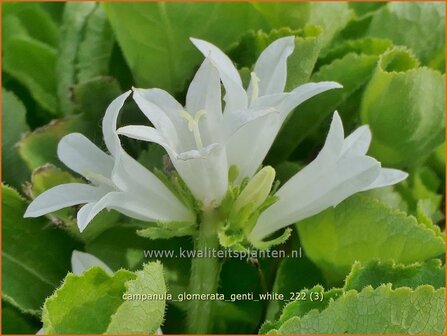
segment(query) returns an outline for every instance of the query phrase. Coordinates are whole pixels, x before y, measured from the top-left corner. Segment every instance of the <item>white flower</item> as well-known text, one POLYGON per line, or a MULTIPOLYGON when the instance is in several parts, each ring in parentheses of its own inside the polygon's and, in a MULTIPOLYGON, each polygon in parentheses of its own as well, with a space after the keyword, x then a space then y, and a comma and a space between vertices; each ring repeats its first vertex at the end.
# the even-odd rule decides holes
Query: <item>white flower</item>
POLYGON ((134 89, 134 99, 142 111, 155 127, 141 126, 126 126, 119 129, 118 133, 137 139, 157 143, 165 148, 175 168, 188 186, 196 199, 202 201, 205 207, 214 207, 219 205, 228 188, 228 167, 226 155, 222 122, 221 90, 218 70, 206 59, 197 72, 188 89, 185 108, 167 92, 159 89, 134 89))
POLYGON ((113 275, 113 271, 103 262, 92 254, 87 253, 75 250, 73 250, 71 260, 72 273, 76 275, 81 275, 86 270, 94 266, 98 266, 108 273, 109 275, 113 275))
POLYGON ((327 90, 343 87, 335 82, 308 83, 300 86, 289 92, 283 92, 285 87, 287 74, 287 59, 294 50, 294 36, 288 36, 277 40, 270 44, 262 53, 255 64, 247 90, 243 89, 241 77, 232 62, 220 49, 208 42, 192 38, 191 40, 204 56, 210 59, 217 68, 226 92, 225 101, 224 122, 226 142, 226 148, 229 166, 236 165, 239 169, 238 183, 244 178, 253 176, 261 164, 289 113, 296 107, 308 99, 327 90))
POLYGON ((398 183, 409 175, 401 170, 381 168, 381 163, 366 154, 371 141, 371 133, 367 125, 361 126, 345 139, 342 122, 337 112, 335 111, 328 135, 324 145, 317 157, 308 165, 296 174, 279 189, 276 194, 279 200, 261 214, 250 235, 251 240, 260 240, 272 233, 289 225, 316 214, 330 207, 334 207, 347 198, 355 193, 398 183))
POLYGON ((108 107, 103 120, 103 134, 105 143, 110 154, 106 154, 84 136, 78 133, 71 133, 60 140, 58 147, 58 157, 65 165, 86 178, 92 184, 74 183, 62 184, 48 190, 38 196, 27 208, 24 217, 37 217, 67 207, 87 203, 77 212, 77 225, 82 232, 89 222, 104 208, 116 210, 128 216, 145 221, 194 221, 194 215, 159 179, 130 156, 122 149, 120 141, 116 131, 116 126, 118 114, 130 92, 129 91, 116 98, 108 107))

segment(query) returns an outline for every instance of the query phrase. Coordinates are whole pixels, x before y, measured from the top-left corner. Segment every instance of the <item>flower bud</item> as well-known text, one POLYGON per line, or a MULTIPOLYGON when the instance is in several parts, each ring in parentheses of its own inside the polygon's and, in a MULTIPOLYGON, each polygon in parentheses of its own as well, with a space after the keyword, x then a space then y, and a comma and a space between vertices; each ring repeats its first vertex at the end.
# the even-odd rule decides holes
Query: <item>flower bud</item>
POLYGON ((270 166, 266 166, 259 171, 249 182, 237 198, 234 204, 233 211, 237 213, 243 208, 249 205, 250 213, 262 205, 267 198, 271 190, 275 177, 275 170, 270 166))

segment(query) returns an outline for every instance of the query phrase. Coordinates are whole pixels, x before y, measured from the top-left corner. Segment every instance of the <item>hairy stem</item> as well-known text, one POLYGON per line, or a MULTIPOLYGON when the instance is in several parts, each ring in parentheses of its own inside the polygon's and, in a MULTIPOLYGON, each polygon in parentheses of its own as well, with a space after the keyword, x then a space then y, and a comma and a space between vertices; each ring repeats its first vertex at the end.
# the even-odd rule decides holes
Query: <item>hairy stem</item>
MULTIPOLYGON (((189 286, 189 293, 194 294, 213 294, 217 293, 218 282, 220 277, 221 263, 218 258, 201 258, 196 256, 192 261, 191 275, 189 286)), ((216 209, 207 209, 203 211, 199 231, 195 239, 194 246, 196 252, 200 250, 202 254, 212 250, 218 250, 219 244, 217 234, 217 228, 219 221, 219 217, 216 209)), ((193 300, 189 302, 188 311, 188 332, 192 334, 206 334, 211 332, 212 322, 213 301, 209 300, 193 300)))

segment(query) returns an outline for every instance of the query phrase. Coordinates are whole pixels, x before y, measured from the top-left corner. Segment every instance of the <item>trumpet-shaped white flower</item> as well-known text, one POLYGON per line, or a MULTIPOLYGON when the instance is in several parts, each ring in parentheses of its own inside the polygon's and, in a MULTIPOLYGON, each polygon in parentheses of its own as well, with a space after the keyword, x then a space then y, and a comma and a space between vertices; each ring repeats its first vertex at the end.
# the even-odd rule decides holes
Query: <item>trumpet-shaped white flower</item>
POLYGON ((250 235, 250 239, 260 240, 274 232, 289 225, 316 214, 330 207, 334 207, 342 201, 355 193, 398 183, 409 175, 401 170, 381 168, 381 163, 366 154, 371 141, 371 133, 367 125, 361 126, 345 139, 342 122, 337 112, 335 111, 328 135, 324 145, 317 157, 308 165, 296 174, 279 189, 275 195, 279 198, 277 202, 263 212, 257 222, 250 235))
POLYGON ((105 143, 110 154, 105 153, 84 136, 78 133, 73 133, 62 138, 58 145, 58 157, 65 165, 91 182, 91 184, 75 183, 62 184, 48 190, 38 196, 28 207, 25 213, 24 217, 37 217, 63 208, 80 204, 86 204, 77 212, 77 225, 82 232, 89 222, 103 209, 114 209, 128 216, 145 221, 194 221, 194 215, 191 210, 184 206, 176 196, 154 175, 126 153, 122 148, 119 138, 116 132, 116 125, 119 112, 130 93, 129 91, 116 98, 107 109, 103 121, 103 134, 105 143))
POLYGON ((308 83, 300 86, 289 92, 283 92, 286 84, 287 72, 287 59, 294 50, 294 36, 289 36, 278 39, 269 45, 260 55, 254 67, 247 90, 243 88, 242 81, 238 72, 232 62, 220 49, 208 42, 192 38, 191 40, 204 56, 209 58, 217 68, 226 92, 225 101, 224 122, 226 142, 226 148, 229 165, 236 165, 240 172, 237 181, 241 181, 245 177, 252 177, 261 164, 279 131, 281 126, 291 111, 306 100, 322 92, 343 86, 335 82, 308 83))
POLYGON ((206 59, 197 72, 188 89, 185 108, 167 92, 159 89, 134 89, 134 99, 142 111, 155 127, 141 126, 126 126, 119 129, 118 133, 137 139, 157 143, 164 147, 176 169, 197 199, 203 202, 205 206, 218 206, 227 191, 228 185, 228 167, 226 155, 222 122, 221 90, 218 70, 206 59))

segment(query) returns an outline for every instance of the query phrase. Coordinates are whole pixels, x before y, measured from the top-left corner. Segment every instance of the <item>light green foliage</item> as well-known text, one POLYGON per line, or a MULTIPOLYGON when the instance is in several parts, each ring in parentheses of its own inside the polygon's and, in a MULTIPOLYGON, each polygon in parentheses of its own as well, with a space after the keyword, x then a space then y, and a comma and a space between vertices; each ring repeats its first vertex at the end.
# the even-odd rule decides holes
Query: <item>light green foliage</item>
POLYGON ((83 40, 79 42, 78 53, 76 62, 77 80, 80 83, 99 76, 107 75, 113 45, 115 41, 111 28, 104 11, 101 6, 96 5, 95 9, 89 14, 83 28, 83 40))
POLYGON ((409 287, 414 289, 421 285, 427 284, 433 286, 436 290, 445 286, 445 267, 438 258, 421 263, 416 263, 409 265, 396 264, 389 261, 387 262, 373 261, 363 265, 359 262, 354 263, 350 273, 346 279, 344 289, 349 290, 354 289, 359 291, 368 286, 376 288, 383 284, 390 283, 393 288, 405 287, 409 287))
POLYGON ((439 54, 442 55, 445 48, 445 5, 441 2, 407 2, 403 3, 391 2, 381 8, 373 18, 368 33, 374 36, 391 39, 396 45, 405 45, 411 48, 426 65, 428 63, 439 54))
POLYGON ((39 316, 41 307, 45 298, 50 295, 70 268, 70 259, 72 250, 78 248, 78 244, 63 232, 52 227, 44 218, 30 219, 22 218, 28 203, 12 188, 2 185, 2 274, 3 279, 2 288, 2 298, 24 312, 39 316), (29 294, 32 287, 32 295, 29 294))
POLYGON ((109 276, 105 271, 98 267, 92 267, 79 276, 68 274, 63 283, 45 302, 43 313, 44 330, 46 334, 80 333, 101 334, 99 333, 134 334, 153 333, 161 324, 164 312, 165 301, 141 300, 142 294, 151 294, 164 295, 166 291, 161 264, 157 263, 150 263, 145 265, 143 270, 135 273, 124 270, 117 271, 113 276, 109 276), (129 295, 140 294, 140 299, 136 298, 125 300, 125 294, 129 295))
MULTIPOLYGON (((143 334, 147 333, 154 334, 162 322, 165 308, 165 299, 153 299, 145 301, 126 301, 120 306, 112 317, 106 332, 108 334, 143 334), (128 322, 133 320, 133 324, 128 322)), ((155 262, 144 265, 144 270, 136 272, 136 279, 126 282, 126 295, 151 294, 158 295, 162 295, 166 293, 166 286, 163 277, 163 270, 162 266, 159 262, 155 262)))
POLYGON ((56 88, 55 83, 56 83, 54 67, 56 60, 56 50, 53 48, 41 42, 22 35, 16 35, 9 38, 5 44, 5 52, 2 59, 3 70, 26 86, 36 101, 40 103, 42 107, 56 115, 56 99, 55 94, 56 88))
POLYGON ((3 127, 2 134, 2 160, 3 166, 9 167, 14 169, 3 169, 2 174, 3 181, 16 187, 19 187, 27 178, 29 172, 23 161, 18 155, 16 145, 25 132, 29 131, 29 128, 26 122, 26 109, 20 100, 11 92, 2 89, 2 123, 3 127))
POLYGON ((423 224, 418 223, 416 218, 407 215, 399 210, 390 208, 379 201, 362 195, 357 195, 349 198, 334 208, 329 209, 317 215, 299 222, 297 226, 306 255, 321 268, 328 280, 334 282, 341 280, 345 277, 354 261, 368 262, 377 259, 385 261, 392 260, 401 263, 410 263, 436 257, 444 253, 445 249, 445 242, 443 237, 423 224))
POLYGON ((196 3, 192 5, 187 3, 108 3, 104 6, 121 47, 134 76, 137 85, 144 87, 151 87, 156 86, 168 90, 173 93, 183 90, 186 80, 192 76, 194 67, 199 64, 202 57, 190 42, 189 37, 202 38, 214 43, 225 50, 249 29, 269 28, 267 24, 261 15, 252 9, 252 5, 247 3, 196 3))
POLYGON ((59 46, 59 50, 60 56, 57 63, 57 91, 59 102, 59 107, 63 115, 70 114, 73 109, 70 92, 71 88, 75 83, 76 75, 76 66, 75 64, 80 44, 82 40, 82 32, 90 15, 94 12, 96 5, 94 2, 75 2, 66 4, 63 16, 63 24, 61 30, 61 42, 59 46))
POLYGON ((373 137, 370 153, 385 165, 397 167, 403 167, 414 166, 421 162, 439 145, 444 141, 445 119, 445 76, 438 72, 427 68, 418 68, 418 62, 407 49, 397 48, 389 51, 382 56, 375 72, 364 93, 362 100, 361 114, 362 122, 370 125, 373 137))
POLYGON ((36 102, 53 115, 57 114, 56 85, 55 67, 57 54, 56 50, 57 38, 57 26, 48 13, 42 8, 41 4, 35 3, 9 3, 2 5, 2 23, 3 29, 2 33, 3 55, 2 66, 3 71, 24 85, 36 102))
POLYGON ((313 310, 301 317, 297 316, 291 317, 276 328, 265 332, 270 333, 285 334, 328 333, 340 334, 349 333, 355 333, 395 334, 399 333, 420 334, 443 334, 445 330, 445 288, 435 290, 429 285, 420 286, 414 290, 404 287, 393 290, 389 284, 377 288, 367 287, 360 292, 353 290, 348 291, 335 301, 330 300, 327 308, 321 311, 313 310))
POLYGON ((69 118, 56 120, 45 126, 37 129, 23 137, 18 144, 18 150, 21 157, 30 169, 34 169, 43 165, 49 163, 62 168, 66 167, 61 163, 57 157, 57 145, 61 138, 67 134, 76 131, 81 132, 85 131, 86 125, 84 121, 78 116, 69 118))

